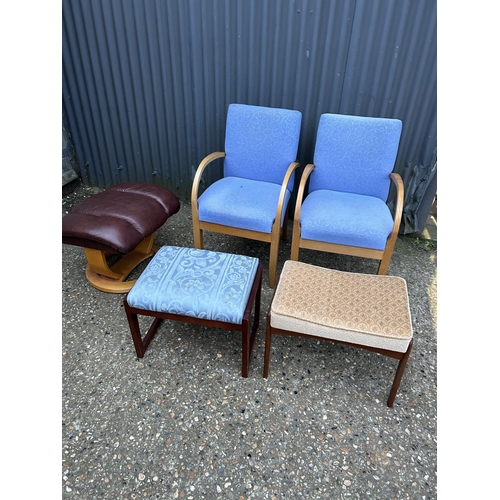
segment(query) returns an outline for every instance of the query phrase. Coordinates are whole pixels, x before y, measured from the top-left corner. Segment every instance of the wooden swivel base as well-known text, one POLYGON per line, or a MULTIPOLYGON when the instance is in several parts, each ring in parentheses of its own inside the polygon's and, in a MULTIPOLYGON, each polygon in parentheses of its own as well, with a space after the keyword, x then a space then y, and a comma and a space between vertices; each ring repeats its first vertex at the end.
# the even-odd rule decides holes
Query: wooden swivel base
POLYGON ((127 293, 133 286, 136 280, 125 281, 129 274, 142 262, 156 253, 160 247, 153 246, 154 237, 154 233, 139 244, 135 249, 122 257, 114 264, 110 267, 107 260, 110 254, 101 250, 86 248, 84 249, 88 264, 86 270, 86 277, 90 284, 100 291, 112 293, 127 293))

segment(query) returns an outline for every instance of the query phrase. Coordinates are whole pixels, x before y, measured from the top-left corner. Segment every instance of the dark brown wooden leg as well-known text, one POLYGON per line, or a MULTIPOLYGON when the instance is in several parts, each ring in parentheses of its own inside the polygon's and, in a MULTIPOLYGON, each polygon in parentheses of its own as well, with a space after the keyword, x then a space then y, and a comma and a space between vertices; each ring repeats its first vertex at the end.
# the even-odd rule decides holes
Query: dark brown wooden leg
POLYGON ((268 312, 266 323, 266 332, 265 349, 264 364, 263 377, 268 379, 269 363, 271 342, 271 338, 270 315, 270 311, 268 312))
POLYGON ((255 305, 254 318, 252 330, 252 334, 250 342, 250 356, 252 351, 255 340, 260 322, 261 300, 262 276, 262 270, 259 270, 257 278, 258 278, 258 286, 255 299, 255 305))
POLYGON ((154 318, 154 319, 147 333, 143 340, 140 330, 137 313, 133 313, 127 302, 125 297, 123 301, 130 329, 136 352, 137 356, 142 359, 162 320, 161 318, 154 318))
MULTIPOLYGON (((255 305, 252 304, 248 316, 246 313, 243 321, 242 344, 242 377, 248 377, 248 373, 250 364, 250 360, 260 321, 261 298, 262 278, 262 266, 260 265, 257 271, 254 283, 255 297, 255 305), (250 329, 250 318, 252 309, 254 309, 254 315, 251 332, 250 329)), ((252 292, 248 300, 252 301, 252 292)))
POLYGON ((387 406, 392 407, 398 390, 400 385, 401 380, 405 370, 407 362, 409 358, 413 343, 413 338, 410 343, 406 352, 400 360, 398 366, 388 400, 387 402, 387 406))
POLYGON ((250 336, 251 338, 250 330, 250 323, 247 319, 243 320, 242 345, 242 377, 247 378, 249 369, 250 357, 250 336))
POLYGON ((140 331, 137 314, 132 313, 128 305, 124 299, 124 305, 130 329, 136 352, 138 358, 144 357, 145 349, 143 345, 142 338, 140 331))

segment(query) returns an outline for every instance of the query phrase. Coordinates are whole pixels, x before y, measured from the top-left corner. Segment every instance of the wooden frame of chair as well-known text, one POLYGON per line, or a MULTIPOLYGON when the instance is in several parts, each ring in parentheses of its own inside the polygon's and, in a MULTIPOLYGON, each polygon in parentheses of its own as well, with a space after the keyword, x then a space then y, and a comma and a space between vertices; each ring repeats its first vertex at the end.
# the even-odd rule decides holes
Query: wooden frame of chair
POLYGON ((404 195, 404 185, 401 177, 398 173, 392 172, 389 178, 394 182, 396 189, 396 196, 394 216, 394 224, 390 235, 389 236, 384 250, 379 250, 317 241, 305 239, 301 237, 300 217, 301 208, 308 179, 315 167, 314 164, 307 164, 302 175, 298 190, 294 216, 292 237, 291 256, 291 260, 298 260, 300 248, 316 250, 320 251, 367 258, 375 259, 380 261, 377 274, 382 275, 388 274, 387 273, 399 231, 403 207, 404 195))
POLYGON ((301 165, 297 162, 292 162, 289 166, 285 175, 281 188, 276 212, 276 216, 272 228, 271 233, 265 233, 223 225, 201 221, 199 220, 198 201, 199 186, 203 173, 207 166, 215 160, 225 157, 225 152, 215 152, 206 156, 199 165, 192 186, 191 199, 192 217, 194 241, 194 247, 200 249, 204 249, 203 236, 204 230, 250 239, 267 242, 271 244, 269 262, 269 280, 271 289, 275 286, 279 246, 280 236, 286 241, 289 208, 283 206, 288 182, 292 174, 301 165), (283 231, 281 231, 281 220, 284 208, 285 216, 283 226, 283 231))
POLYGON ((124 298, 123 302, 136 352, 138 359, 143 357, 151 341, 154 337, 161 323, 164 319, 178 321, 206 326, 213 328, 217 328, 240 331, 242 335, 242 377, 247 378, 248 376, 251 359, 251 355, 258 329, 260 320, 262 277, 263 266, 259 263, 254 280, 244 312, 241 324, 223 322, 223 321, 210 320, 177 314, 164 313, 140 309, 129 306, 127 301, 127 297, 124 298), (154 318, 149 328, 144 337, 142 337, 139 324, 138 315, 149 316, 154 318), (255 304, 255 308, 253 321, 251 325, 251 315, 255 304))

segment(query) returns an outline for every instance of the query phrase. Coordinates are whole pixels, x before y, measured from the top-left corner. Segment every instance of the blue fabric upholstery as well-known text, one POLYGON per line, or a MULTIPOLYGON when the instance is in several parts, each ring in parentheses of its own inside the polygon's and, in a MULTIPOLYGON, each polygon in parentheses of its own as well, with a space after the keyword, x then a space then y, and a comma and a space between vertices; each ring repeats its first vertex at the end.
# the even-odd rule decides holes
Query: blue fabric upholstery
MULTIPOLYGON (((226 126, 225 146, 224 177, 238 177, 277 184, 281 186, 286 171, 290 164, 296 160, 300 133, 302 115, 299 111, 277 108, 239 104, 229 104, 226 126)), ((286 187, 292 192, 294 184, 294 174, 286 187)))
POLYGON ((320 118, 317 135, 314 157, 315 169, 310 177, 309 192, 319 189, 348 192, 377 197, 385 202, 388 196, 390 184, 389 174, 393 171, 397 154, 402 127, 402 122, 397 119, 378 118, 331 114, 323 114, 320 118))
POLYGON ((132 307, 150 311, 177 314, 203 319, 241 324, 244 312, 255 277, 259 262, 257 258, 211 251, 171 246, 163 246, 155 255, 128 294, 127 303, 132 307))
MULTIPOLYGON (((234 177, 226 177, 211 185, 199 198, 199 219, 201 220, 233 227, 252 230, 265 233, 271 233, 272 227, 276 214, 281 186, 277 184, 234 177)), ((286 190, 284 206, 286 206, 291 196, 290 191, 286 190)), ((281 225, 286 214, 283 209, 281 225)))
MULTIPOLYGON (((270 234, 275 219, 281 187, 288 167, 296 160, 302 115, 299 111, 239 104, 231 104, 228 109, 225 146, 224 177, 209 186, 198 199, 199 221, 212 223, 270 234)), ((288 183, 283 206, 286 208, 294 186, 294 173, 288 183)), ((280 222, 282 226, 287 210, 283 210, 280 222)))
POLYGON ((301 237, 305 239, 380 250, 384 250, 389 236, 392 230, 394 222, 390 211, 385 203, 377 197, 323 190, 317 190, 308 195, 301 207, 301 237))

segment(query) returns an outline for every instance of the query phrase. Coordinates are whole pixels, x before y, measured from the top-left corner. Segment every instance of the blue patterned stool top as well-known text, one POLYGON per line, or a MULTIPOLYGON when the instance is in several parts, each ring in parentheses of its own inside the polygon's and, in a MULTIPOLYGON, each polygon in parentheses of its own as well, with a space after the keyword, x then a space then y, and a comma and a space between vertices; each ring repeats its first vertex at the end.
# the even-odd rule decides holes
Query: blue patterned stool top
POLYGON ((259 263, 258 258, 199 249, 169 246, 163 246, 156 254, 128 293, 127 302, 131 307, 150 311, 183 315, 202 319, 241 324, 259 263))

